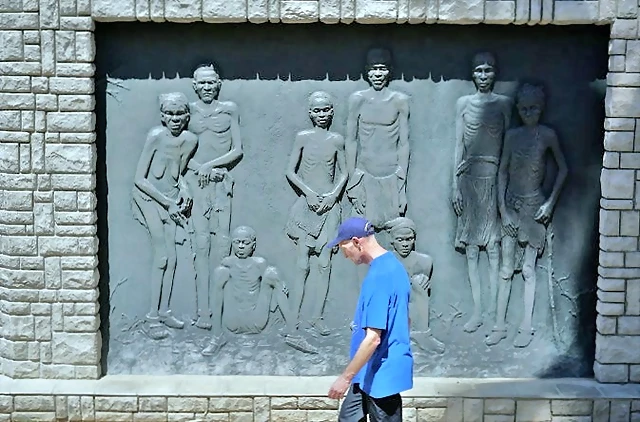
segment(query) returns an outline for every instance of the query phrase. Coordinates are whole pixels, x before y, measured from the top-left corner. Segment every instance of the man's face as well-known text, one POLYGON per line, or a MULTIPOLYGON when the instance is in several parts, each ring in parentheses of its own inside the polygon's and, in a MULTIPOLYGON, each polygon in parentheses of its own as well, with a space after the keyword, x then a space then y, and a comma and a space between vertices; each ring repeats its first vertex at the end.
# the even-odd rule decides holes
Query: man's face
POLYGON ((372 87, 376 90, 380 90, 386 86, 389 78, 390 72, 389 68, 383 64, 375 64, 368 69, 367 75, 372 87))
POLYGON ((310 117, 314 124, 315 125, 324 129, 328 128, 331 124, 332 119, 334 115, 334 109, 332 104, 328 100, 320 98, 321 99, 313 99, 309 112, 310 117))
POLYGON ((408 229, 404 229, 406 230, 401 230, 394 234, 392 245, 398 254, 403 258, 407 257, 414 248, 415 242, 415 236, 412 230, 408 229))
POLYGON ((342 252, 347 259, 351 260, 354 264, 358 265, 364 263, 364 255, 360 243, 360 239, 356 238, 351 239, 339 243, 339 247, 342 252))
POLYGON ((165 126, 169 129, 173 136, 178 136, 185 128, 189 121, 190 116, 185 105, 172 102, 164 102, 161 108, 161 120, 165 126))
POLYGON ((218 97, 221 85, 220 79, 216 72, 211 69, 199 69, 194 76, 193 87, 199 98, 205 103, 209 104, 218 97))
POLYGON ((255 240, 248 233, 240 232, 232 240, 232 247, 234 255, 241 259, 244 259, 251 256, 255 249, 255 240))
POLYGON ((542 112, 542 108, 538 102, 531 98, 527 98, 525 97, 520 100, 517 105, 518 112, 524 124, 529 126, 533 126, 538 124, 542 112))
POLYGON ((495 79, 495 71, 494 67, 486 63, 476 67, 473 71, 473 78, 476 85, 478 89, 482 92, 486 92, 490 90, 492 86, 495 79))

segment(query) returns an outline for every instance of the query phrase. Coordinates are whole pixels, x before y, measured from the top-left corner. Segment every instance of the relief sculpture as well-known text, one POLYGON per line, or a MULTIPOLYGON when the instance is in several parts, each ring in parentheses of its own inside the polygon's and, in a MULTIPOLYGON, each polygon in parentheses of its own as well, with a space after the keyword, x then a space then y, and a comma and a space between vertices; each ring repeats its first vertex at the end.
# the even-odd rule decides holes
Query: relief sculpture
POLYGON ((373 49, 368 52, 366 62, 366 78, 370 84, 370 88, 351 94, 348 101, 347 131, 345 148, 349 175, 347 194, 353 205, 354 214, 364 216, 377 227, 382 227, 388 221, 405 214, 407 206, 406 183, 410 152, 409 141, 409 97, 405 94, 391 90, 388 86, 391 75, 391 53, 383 49, 373 49))
POLYGON ((331 333, 323 321, 323 311, 328 292, 331 267, 331 260, 334 250, 325 247, 336 231, 341 219, 341 210, 338 202, 347 179, 344 146, 344 139, 341 135, 329 130, 334 114, 333 98, 328 93, 319 91, 311 94, 309 98, 309 115, 314 128, 297 133, 289 160, 286 177, 301 195, 290 210, 289 220, 285 229, 286 233, 297 245, 296 267, 297 277, 291 296, 293 310, 299 319, 303 299, 311 301, 309 324, 322 336, 331 333), (313 255, 317 256, 316 271, 311 272, 310 260, 313 255))
POLYGON ((187 98, 181 93, 168 93, 160 96, 160 109, 162 126, 153 127, 149 132, 137 166, 132 194, 132 209, 134 217, 149 231, 153 253, 152 266, 150 273, 151 299, 151 308, 145 317, 152 325, 161 323, 170 328, 182 329, 185 323, 172 315, 170 308, 171 295, 177 263, 176 252, 176 236, 177 226, 186 227, 188 213, 192 205, 191 194, 183 176, 186 170, 188 161, 197 146, 197 137, 186 129, 191 114, 187 98))
POLYGON ((500 273, 496 324, 492 332, 486 339, 487 345, 494 345, 506 338, 506 312, 509 300, 512 279, 516 269, 521 270, 524 283, 523 318, 514 341, 515 347, 527 347, 533 339, 532 318, 535 298, 537 261, 544 251, 548 225, 568 172, 566 163, 554 130, 538 123, 544 107, 545 96, 541 87, 525 84, 518 91, 516 105, 524 126, 511 129, 506 133, 503 153, 500 164, 498 180, 498 199, 502 221, 502 266, 500 273), (551 194, 547 199, 542 191, 545 174, 547 153, 551 153, 558 167, 558 171, 551 194))
POLYGON ((210 294, 218 294, 210 291, 212 269, 220 263, 221 259, 229 254, 230 248, 229 232, 234 181, 228 170, 231 165, 241 158, 243 153, 237 105, 230 101, 219 101, 218 97, 222 83, 219 74, 213 65, 202 65, 195 70, 193 76, 193 87, 199 99, 190 104, 191 116, 188 129, 198 136, 198 146, 193 157, 189 162, 188 170, 185 177, 193 195, 193 206, 191 212, 191 242, 196 275, 196 297, 197 319, 194 324, 200 328, 211 329, 210 294))
POLYGON ((422 349, 442 353, 446 350, 444 344, 434 337, 429 326, 430 312, 431 278, 433 270, 433 259, 428 255, 415 251, 416 231, 415 223, 410 218, 399 217, 388 222, 386 227, 390 232, 392 245, 395 254, 403 264, 409 275, 412 287, 410 302, 411 336, 413 342, 422 349))
POLYGON ((227 343, 226 330, 234 334, 258 334, 266 328, 271 316, 278 310, 284 319, 286 332, 285 343, 294 348, 307 353, 318 353, 297 331, 295 316, 290 302, 288 289, 275 268, 268 265, 265 258, 254 256, 256 244, 256 233, 251 227, 240 226, 232 233, 232 254, 224 258, 220 266, 214 270, 213 278, 214 294, 212 298, 213 323, 212 336, 209 344, 201 353, 205 355, 213 355, 227 343))
POLYGON ((492 92, 496 73, 496 62, 492 53, 479 53, 474 57, 472 77, 477 90, 475 94, 459 98, 456 105, 456 139, 452 197, 452 205, 458 218, 455 239, 455 248, 465 250, 468 274, 474 305, 472 316, 464 326, 465 332, 475 332, 483 323, 481 300, 481 286, 478 268, 479 254, 481 248, 486 250, 489 260, 490 312, 494 311, 497 293, 500 252, 500 224, 498 212, 497 178, 504 133, 510 122, 512 102, 509 98, 492 92))

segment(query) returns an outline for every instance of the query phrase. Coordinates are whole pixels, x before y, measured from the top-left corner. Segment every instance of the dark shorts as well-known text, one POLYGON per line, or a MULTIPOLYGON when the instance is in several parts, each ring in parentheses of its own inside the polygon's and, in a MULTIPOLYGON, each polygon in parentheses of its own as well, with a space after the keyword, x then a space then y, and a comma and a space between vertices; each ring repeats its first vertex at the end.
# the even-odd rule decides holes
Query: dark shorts
POLYGON ((339 416, 339 422, 364 422, 367 420, 366 416, 369 415, 369 422, 402 422, 402 400, 400 394, 395 394, 387 397, 379 398, 374 398, 361 391, 358 384, 354 384, 350 388, 341 406, 339 416))

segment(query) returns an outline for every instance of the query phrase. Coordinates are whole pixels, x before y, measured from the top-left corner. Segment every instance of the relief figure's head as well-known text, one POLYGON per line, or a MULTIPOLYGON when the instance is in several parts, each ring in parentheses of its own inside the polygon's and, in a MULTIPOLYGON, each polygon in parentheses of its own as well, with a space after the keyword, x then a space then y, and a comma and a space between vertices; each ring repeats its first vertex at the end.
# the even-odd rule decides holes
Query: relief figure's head
POLYGON ((187 97, 183 93, 176 92, 159 95, 161 118, 162 124, 167 127, 173 136, 177 136, 186 128, 190 118, 190 111, 187 97))
POLYGON ((235 256, 241 259, 245 259, 253 255, 256 245, 256 233, 251 227, 245 226, 239 226, 232 232, 232 249, 235 256))
POLYGON ((402 258, 406 258, 415 248, 416 232, 415 224, 411 219, 404 217, 398 217, 387 223, 391 237, 392 245, 394 249, 402 258))
POLYGON ((474 83, 479 91, 485 93, 490 92, 493 88, 493 83, 494 85, 497 70, 495 56, 491 53, 487 52, 483 52, 475 55, 472 62, 473 69, 472 74, 474 83))
POLYGON ((220 78, 219 74, 214 65, 210 64, 201 65, 194 71, 193 78, 193 88, 200 100, 207 104, 211 103, 218 98, 220 91, 222 82, 220 78))
POLYGON ((334 114, 334 103, 331 95, 323 91, 316 91, 311 94, 309 98, 309 115, 313 125, 327 130, 331 125, 334 114))
POLYGON ((385 49, 376 48, 369 50, 366 59, 366 78, 374 89, 379 91, 388 85, 391 76, 392 64, 391 53, 385 49))
POLYGON ((543 111, 545 100, 545 95, 542 87, 529 84, 525 84, 517 91, 516 105, 520 116, 524 124, 528 126, 533 126, 537 125, 543 111))

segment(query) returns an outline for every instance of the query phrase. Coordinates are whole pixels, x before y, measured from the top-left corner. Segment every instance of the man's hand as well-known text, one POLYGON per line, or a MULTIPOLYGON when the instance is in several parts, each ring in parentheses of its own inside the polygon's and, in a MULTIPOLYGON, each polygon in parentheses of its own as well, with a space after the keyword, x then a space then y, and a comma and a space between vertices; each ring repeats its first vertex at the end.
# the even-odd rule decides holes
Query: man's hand
POLYGON ((349 388, 351 383, 344 375, 340 375, 334 382, 330 388, 328 393, 328 397, 332 399, 342 399, 349 388))
POLYGON ((314 212, 317 212, 321 204, 322 198, 321 196, 313 194, 306 196, 306 199, 309 209, 314 212))

